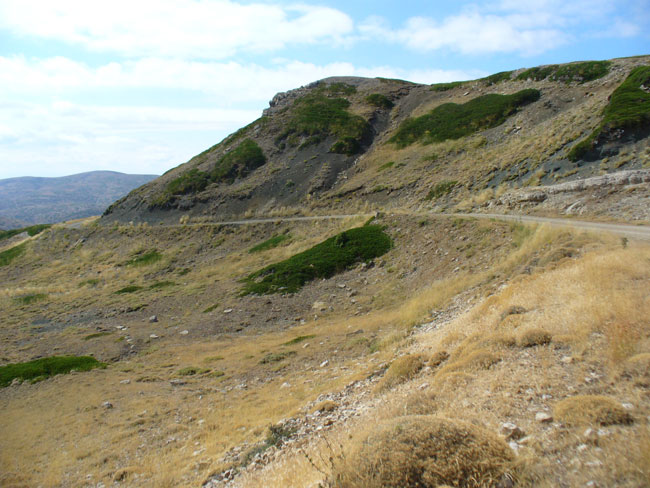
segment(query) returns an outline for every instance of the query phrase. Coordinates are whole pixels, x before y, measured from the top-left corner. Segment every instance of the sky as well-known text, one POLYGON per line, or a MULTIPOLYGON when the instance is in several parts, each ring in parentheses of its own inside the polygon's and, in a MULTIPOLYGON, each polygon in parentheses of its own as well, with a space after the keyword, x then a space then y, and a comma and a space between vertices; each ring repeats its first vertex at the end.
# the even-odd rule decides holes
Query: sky
POLYGON ((326 0, 318 2, 203 0, 0 0, 0 179, 21 176, 61 176, 99 169, 141 174, 160 174, 186 161, 258 117, 273 95, 333 75, 382 76, 426 83, 473 79, 500 71, 555 63, 650 54, 650 0, 546 0, 450 1, 326 0))

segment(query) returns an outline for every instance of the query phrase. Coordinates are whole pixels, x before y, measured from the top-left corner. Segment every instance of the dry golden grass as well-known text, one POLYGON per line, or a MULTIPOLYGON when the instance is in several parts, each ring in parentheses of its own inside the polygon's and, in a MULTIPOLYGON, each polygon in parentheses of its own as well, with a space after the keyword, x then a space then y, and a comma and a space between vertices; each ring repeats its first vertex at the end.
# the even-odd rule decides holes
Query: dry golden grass
POLYGON ((511 466, 513 455, 507 445, 495 435, 479 427, 459 421, 429 416, 407 416, 390 420, 370 429, 361 436, 353 440, 350 454, 335 467, 332 482, 332 487, 343 488, 416 487, 431 488, 446 484, 461 487, 494 487, 511 466))
POLYGON ((384 391, 389 389, 414 377, 424 366, 424 362, 422 357, 418 355, 406 355, 398 358, 392 362, 381 380, 377 385, 377 391, 384 391))
POLYGON ((541 345, 546 345, 550 343, 552 338, 551 334, 540 328, 537 327, 533 328, 528 328, 522 331, 518 334, 516 339, 517 343, 520 347, 531 347, 541 345))
POLYGON ((554 416, 560 421, 570 425, 598 425, 605 426, 619 424, 628 424, 633 422, 633 418, 623 407, 620 403, 613 399, 602 395, 578 395, 563 400, 557 403, 554 408, 554 416))

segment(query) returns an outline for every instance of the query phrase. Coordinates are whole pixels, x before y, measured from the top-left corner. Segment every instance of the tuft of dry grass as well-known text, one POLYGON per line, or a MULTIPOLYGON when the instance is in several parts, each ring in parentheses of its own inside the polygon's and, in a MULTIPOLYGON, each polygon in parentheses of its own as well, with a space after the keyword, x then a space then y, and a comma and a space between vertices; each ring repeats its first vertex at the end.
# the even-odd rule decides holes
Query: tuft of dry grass
POLYGON ((445 350, 439 350, 430 357, 426 365, 433 369, 439 367, 443 363, 449 359, 449 353, 445 350))
POLYGON ((511 466, 514 458, 513 453, 505 443, 493 433, 465 422, 432 416, 416 416, 396 418, 382 423, 354 440, 351 453, 335 467, 331 485, 337 488, 362 488, 404 487, 433 488, 442 485, 450 485, 463 488, 478 487, 496 487, 511 466))
POLYGON ((559 420, 569 425, 593 425, 597 424, 603 426, 621 424, 629 424, 633 422, 632 416, 622 407, 620 403, 609 397, 598 395, 577 395, 561 401, 556 404, 554 408, 554 416, 559 420))
POLYGON ((623 365, 622 376, 633 379, 639 386, 650 386, 650 353, 640 353, 629 358, 623 365))
POLYGON ((517 337, 517 345, 524 348, 536 346, 541 345, 546 345, 550 343, 552 339, 552 335, 548 332, 543 329, 536 327, 529 327, 522 331, 517 337))
POLYGON ((377 391, 383 391, 388 390, 400 384, 413 378, 425 365, 423 358, 419 355, 410 354, 398 358, 392 362, 382 379, 377 384, 377 391))
POLYGON ((331 400, 324 400, 316 405, 313 409, 312 412, 331 412, 337 409, 339 405, 335 402, 331 400))

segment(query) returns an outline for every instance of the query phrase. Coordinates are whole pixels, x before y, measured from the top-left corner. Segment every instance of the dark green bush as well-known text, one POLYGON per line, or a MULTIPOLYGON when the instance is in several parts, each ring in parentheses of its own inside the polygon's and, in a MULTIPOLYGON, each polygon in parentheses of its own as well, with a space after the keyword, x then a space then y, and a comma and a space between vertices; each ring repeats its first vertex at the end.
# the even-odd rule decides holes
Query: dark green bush
POLYGON ((290 239, 291 236, 288 234, 281 234, 272 237, 256 245, 249 249, 248 253, 255 253, 268 250, 277 247, 282 243, 290 239))
POLYGON ((45 300, 48 295, 40 293, 38 294, 30 294, 18 297, 14 297, 15 301, 23 305, 30 305, 30 304, 45 300))
POLYGON ((124 287, 116 291, 115 294, 122 294, 133 293, 138 291, 142 289, 142 287, 140 286, 134 285, 130 285, 125 287, 124 287))
POLYGON ((511 79, 511 75, 514 71, 502 71, 504 72, 499 72, 480 79, 477 81, 482 81, 489 86, 500 83, 504 81, 508 81, 511 79))
POLYGON ((283 345, 294 345, 309 339, 316 337, 316 336, 312 334, 310 335, 306 335, 298 336, 291 340, 284 343, 283 345))
POLYGON ((25 253, 26 249, 26 243, 22 243, 22 244, 15 246, 4 251, 0 252, 0 266, 4 266, 8 265, 21 255, 25 253))
POLYGON ((536 81, 540 81, 545 79, 556 72, 559 66, 557 65, 551 65, 543 67, 536 67, 528 69, 521 73, 515 78, 518 80, 526 80, 531 79, 536 81))
POLYGON ((204 190, 210 182, 210 175, 195 168, 183 174, 169 183, 166 188, 167 192, 173 195, 182 195, 192 193, 197 193, 204 190))
POLYGON ((238 178, 242 178, 246 176, 251 172, 266 163, 266 158, 260 146, 251 139, 245 139, 238 147, 221 157, 210 174, 210 180, 214 182, 231 182, 238 178))
POLYGON ((248 276, 245 280, 245 284, 242 294, 263 294, 283 292, 293 293, 299 290, 306 282, 318 278, 328 278, 346 269, 357 262, 369 260, 384 254, 392 247, 392 242, 389 236, 383 232, 383 227, 376 225, 368 225, 345 231, 307 250, 281 262, 270 265, 248 276))
POLYGON ((23 228, 17 229, 8 230, 4 231, 0 230, 0 241, 3 240, 8 239, 14 236, 22 233, 27 232, 29 236, 33 236, 38 234, 44 230, 50 228, 52 224, 39 224, 23 228))
POLYGON ((640 66, 633 69, 624 81, 612 94, 609 102, 603 111, 603 119, 599 125, 586 139, 575 145, 569 153, 568 158, 573 161, 580 159, 593 148, 598 138, 603 132, 615 129, 635 129, 650 124, 650 94, 640 88, 650 85, 650 66, 640 66))
POLYGON ((456 82, 438 83, 430 85, 430 90, 438 92, 442 92, 450 90, 454 88, 462 86, 466 83, 468 82, 465 81, 454 81, 456 82))
POLYGON ((170 281, 161 281, 159 282, 154 283, 148 287, 150 288, 148 289, 160 289, 169 287, 177 285, 175 284, 177 283, 170 281))
POLYGON ((558 67, 554 74, 551 77, 551 79, 568 83, 573 82, 577 82, 582 83, 598 79, 608 74, 611 64, 609 61, 590 61, 586 62, 574 63, 558 67))
POLYGON ((90 340, 101 337, 102 337, 113 334, 111 333, 113 332, 106 331, 102 331, 104 332, 99 332, 90 334, 85 336, 83 339, 84 340, 90 340))
POLYGON ((141 254, 135 256, 124 264, 126 266, 144 266, 152 264, 162 259, 162 255, 156 250, 154 250, 141 254))
POLYGON ((330 148, 330 152, 338 154, 344 154, 350 156, 359 153, 361 149, 361 145, 359 141, 352 137, 345 137, 338 141, 330 148))
POLYGON ((511 95, 488 94, 475 98, 464 104, 446 103, 437 107, 428 114, 420 117, 407 119, 400 127, 398 131, 389 141, 396 144, 400 147, 405 147, 417 141, 421 141, 425 144, 464 137, 481 130, 497 126, 502 123, 520 107, 540 99, 540 91, 533 89, 526 89, 511 95))
POLYGON ((88 371, 95 368, 104 368, 106 365, 89 356, 53 356, 53 357, 37 359, 29 362, 10 364, 4 366, 0 366, 0 387, 6 387, 16 378, 23 380, 36 380, 45 379, 54 375, 68 373, 73 370, 80 371, 88 371))
POLYGON ((426 196, 426 200, 430 200, 439 198, 451 192, 454 187, 459 183, 454 180, 446 180, 440 182, 433 187, 426 196))
POLYGON ((365 101, 369 104, 380 108, 389 109, 393 107, 394 103, 389 99, 385 95, 377 93, 373 93, 365 97, 365 101))

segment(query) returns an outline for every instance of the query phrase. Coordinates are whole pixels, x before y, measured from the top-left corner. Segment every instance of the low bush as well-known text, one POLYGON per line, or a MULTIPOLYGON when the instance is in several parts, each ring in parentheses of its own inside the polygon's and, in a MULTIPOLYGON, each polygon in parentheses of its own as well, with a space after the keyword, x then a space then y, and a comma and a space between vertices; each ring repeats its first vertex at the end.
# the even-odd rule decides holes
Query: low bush
POLYGON ((328 278, 361 261, 368 261, 385 253, 392 247, 392 242, 389 236, 383 232, 382 227, 375 225, 368 225, 345 231, 305 251, 283 261, 268 266, 250 275, 244 280, 245 284, 241 294, 295 293, 308 281, 318 278, 328 278))
POLYGON ((400 417, 381 423, 365 435, 354 439, 351 452, 336 463, 330 483, 334 488, 381 488, 390 487, 413 488, 436 488, 444 485, 463 488, 496 487, 512 465, 514 455, 505 442, 491 432, 468 423, 425 415, 400 417))
POLYGON ((23 228, 8 230, 0 230, 0 241, 8 239, 16 235, 21 234, 25 232, 30 236, 34 236, 38 234, 44 230, 50 228, 52 224, 39 224, 23 228))
POLYGON ((0 252, 0 266, 6 266, 12 263, 18 257, 25 253, 26 249, 26 242, 21 244, 0 252))
POLYGON ((256 245, 249 249, 248 253, 255 253, 264 251, 278 247, 278 246, 292 237, 288 234, 281 234, 272 237, 256 245))
POLYGON ((0 387, 5 387, 11 384, 14 379, 37 381, 48 378, 55 375, 68 373, 73 370, 78 371, 88 371, 95 368, 104 368, 106 365, 89 356, 53 356, 53 357, 37 359, 29 362, 10 364, 4 366, 0 366, 0 387))
POLYGON ((156 250, 152 250, 144 253, 138 254, 133 257, 128 261, 123 264, 126 266, 136 266, 136 267, 149 265, 159 261, 162 259, 162 255, 156 250))
POLYGON ((266 158, 260 146, 251 139, 246 139, 237 147, 220 158, 209 175, 212 182, 232 182, 238 178, 243 178, 253 171, 266 163, 266 158))
POLYGON ((438 92, 442 92, 450 90, 454 88, 462 86, 468 82, 464 81, 456 81, 454 82, 438 83, 430 85, 430 90, 438 92))
POLYGON ((131 285, 124 287, 114 292, 116 294, 124 294, 133 293, 138 291, 142 289, 142 287, 137 285, 131 285))
POLYGON ((156 282, 149 286, 149 289, 161 289, 169 287, 174 286, 177 284, 171 281, 162 281, 160 282, 156 282))
POLYGON ((539 345, 546 345, 550 343, 552 339, 552 337, 550 333, 540 328, 532 327, 533 328, 528 328, 520 333, 517 337, 517 345, 524 348, 531 347, 539 345))
POLYGON ((521 73, 515 78, 518 80, 526 80, 531 79, 535 81, 541 81, 547 78, 551 75, 555 73, 558 68, 558 65, 551 65, 547 66, 541 67, 536 67, 528 69, 521 73))
POLYGON ((33 303, 39 302, 47 299, 47 294, 37 293, 39 294, 30 294, 17 297, 14 297, 13 300, 23 305, 29 305, 33 303))
POLYGON ((292 345, 300 343, 306 340, 312 339, 313 338, 317 336, 313 334, 309 334, 311 335, 304 335, 296 337, 282 344, 286 346, 288 345, 292 345))
POLYGON ((633 422, 631 415, 624 409, 620 403, 611 398, 600 395, 577 395, 561 401, 556 404, 553 410, 556 419, 569 425, 599 425, 603 426, 619 424, 628 424, 633 422))
POLYGON ((612 94, 609 102, 603 111, 603 118, 600 124, 587 138, 573 146, 568 155, 569 160, 576 161, 582 158, 595 147, 601 134, 610 132, 617 129, 635 129, 647 126, 650 122, 650 93, 644 91, 641 86, 650 86, 650 66, 640 66, 633 69, 625 80, 612 94))
POLYGON ((297 354, 295 351, 285 351, 287 352, 271 353, 266 354, 260 361, 260 364, 268 364, 272 363, 279 362, 297 354))
POLYGON ((392 108, 395 104, 388 98, 384 94, 374 93, 365 97, 365 101, 369 104, 379 108, 388 109, 392 108))
POLYGON ((202 368, 191 366, 180 369, 177 373, 180 376, 190 376, 203 374, 208 373, 211 371, 210 369, 202 368))
POLYGON ((437 199, 448 194, 455 188, 459 181, 453 180, 443 180, 435 185, 429 192, 425 198, 427 200, 437 199))
POLYGON ((568 83, 573 82, 583 83, 601 78, 608 74, 611 64, 609 61, 589 61, 585 62, 573 63, 561 66, 552 74, 551 79, 568 83))
POLYGON ((446 103, 437 107, 427 114, 416 118, 411 118, 402 123, 396 134, 388 141, 400 147, 405 147, 418 141, 427 144, 435 142, 440 142, 450 139, 458 139, 484 129, 495 127, 501 124, 520 107, 538 100, 541 95, 539 91, 534 89, 526 89, 511 95, 488 94, 475 98, 464 104, 446 103))
POLYGON ((393 361, 382 378, 377 384, 377 391, 384 391, 394 387, 413 378, 425 365, 422 356, 410 354, 408 355, 402 356, 393 361))
POLYGON ((112 334, 112 332, 108 331, 102 331, 104 332, 99 332, 90 334, 83 337, 83 340, 90 340, 101 337, 107 336, 112 334))

